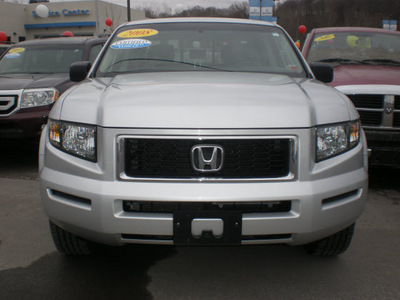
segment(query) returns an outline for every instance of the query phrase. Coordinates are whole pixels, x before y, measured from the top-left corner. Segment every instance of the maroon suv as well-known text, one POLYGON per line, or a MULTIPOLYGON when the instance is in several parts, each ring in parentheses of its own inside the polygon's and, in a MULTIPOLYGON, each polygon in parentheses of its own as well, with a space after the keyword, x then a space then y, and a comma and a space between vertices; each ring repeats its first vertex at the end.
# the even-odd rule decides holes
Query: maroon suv
POLYGON ((0 139, 12 139, 32 137, 39 137, 43 124, 47 124, 47 116, 52 106, 61 94, 76 83, 69 81, 69 67, 73 62, 82 61, 94 61, 105 42, 107 38, 83 37, 41 39, 26 41, 13 45, 9 49, 0 59, 0 139))
POLYGON ((306 39, 303 49, 303 54, 308 62, 324 62, 332 64, 334 68, 334 80, 329 84, 348 96, 357 108, 360 115, 362 125, 367 136, 368 146, 371 151, 370 161, 372 165, 400 167, 400 32, 375 28, 353 27, 314 28, 306 39))

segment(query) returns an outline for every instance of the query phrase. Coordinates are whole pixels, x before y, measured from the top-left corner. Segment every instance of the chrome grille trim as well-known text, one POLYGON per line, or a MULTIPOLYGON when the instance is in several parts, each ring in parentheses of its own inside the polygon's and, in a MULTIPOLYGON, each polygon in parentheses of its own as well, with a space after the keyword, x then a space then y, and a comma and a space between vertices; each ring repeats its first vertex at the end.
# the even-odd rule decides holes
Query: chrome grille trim
POLYGON ((139 135, 122 135, 117 137, 116 147, 117 159, 117 177, 119 180, 128 181, 175 182, 249 182, 272 181, 288 181, 297 179, 298 149, 298 137, 291 135, 267 136, 250 135, 252 136, 244 136, 240 135, 236 136, 169 136, 139 135), (239 178, 229 179, 197 177, 195 178, 154 178, 132 177, 127 176, 124 169, 125 167, 125 139, 134 139, 136 138, 155 139, 186 139, 206 141, 213 139, 238 140, 249 139, 247 140, 256 139, 290 139, 289 170, 287 176, 272 178, 239 178))
POLYGON ((15 103, 16 101, 16 97, 6 97, 0 96, 0 111, 5 111, 12 107, 15 103))
POLYGON ((395 96, 393 95, 385 95, 384 98, 384 106, 383 111, 382 126, 385 127, 393 127, 394 111, 394 104, 395 96))
POLYGON ((0 90, 0 117, 12 115, 15 111, 19 110, 19 104, 20 100, 23 90, 0 90))

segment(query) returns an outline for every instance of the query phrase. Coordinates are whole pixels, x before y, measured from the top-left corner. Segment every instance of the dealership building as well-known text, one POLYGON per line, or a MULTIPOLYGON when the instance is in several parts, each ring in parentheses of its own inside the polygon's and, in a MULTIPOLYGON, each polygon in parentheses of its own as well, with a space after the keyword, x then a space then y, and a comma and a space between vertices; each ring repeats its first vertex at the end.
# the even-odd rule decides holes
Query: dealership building
MULTIPOLYGON (((128 18, 128 12, 126 7, 102 1, 96 0, 92 1, 51 2, 46 2, 23 4, 0 1, 0 30, 6 34, 9 42, 16 43, 20 41, 32 39, 45 36, 54 36, 61 35, 66 31, 72 32, 75 36, 91 35, 96 36, 104 34, 109 34, 117 27, 121 24, 126 22, 128 18), (40 17, 37 11, 38 5, 45 5, 48 10, 48 16, 40 17), (108 26, 105 19, 112 19, 112 25, 108 26)), ((131 21, 145 19, 145 15, 144 11, 134 9, 130 9, 130 17, 131 21)))

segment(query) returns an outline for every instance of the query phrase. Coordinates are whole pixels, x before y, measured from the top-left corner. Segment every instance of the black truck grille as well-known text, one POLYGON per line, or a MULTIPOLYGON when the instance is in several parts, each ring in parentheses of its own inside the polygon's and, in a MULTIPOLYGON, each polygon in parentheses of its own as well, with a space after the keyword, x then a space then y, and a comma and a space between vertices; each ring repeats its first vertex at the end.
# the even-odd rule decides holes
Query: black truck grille
POLYGON ((395 100, 394 109, 396 110, 400 110, 400 96, 395 96, 395 100))
POLYGON ((348 96, 356 107, 359 108, 367 108, 378 109, 382 109, 384 105, 384 95, 361 95, 355 94, 353 95, 348 95, 348 96))
POLYGON ((393 127, 399 128, 400 126, 400 112, 395 112, 394 114, 393 123, 393 127))
POLYGON ((232 139, 209 139, 205 140, 179 139, 167 139, 125 138, 125 174, 129 177, 144 178, 187 179, 204 178, 237 179, 242 178, 246 179, 257 178, 277 178, 289 175, 290 147, 291 144, 290 139, 285 138, 275 139, 255 139, 257 140, 243 139, 238 140, 232 139), (224 150, 224 157, 223 166, 221 170, 214 172, 201 172, 197 171, 192 167, 191 158, 191 150, 194 145, 220 145, 224 150))
POLYGON ((347 95, 353 103, 357 109, 360 115, 361 123, 363 126, 380 127, 382 126, 399 127, 400 100, 400 96, 394 96, 394 103, 393 107, 390 101, 386 103, 385 102, 386 97, 392 98, 393 96, 379 95, 357 94, 347 95), (389 119, 391 121, 384 121, 385 118, 388 119, 388 114, 393 114, 393 120, 389 119), (390 109, 388 113, 388 108, 390 109))
POLYGON ((380 126, 382 122, 382 112, 377 112, 365 111, 359 110, 360 117, 362 125, 367 126, 380 126))

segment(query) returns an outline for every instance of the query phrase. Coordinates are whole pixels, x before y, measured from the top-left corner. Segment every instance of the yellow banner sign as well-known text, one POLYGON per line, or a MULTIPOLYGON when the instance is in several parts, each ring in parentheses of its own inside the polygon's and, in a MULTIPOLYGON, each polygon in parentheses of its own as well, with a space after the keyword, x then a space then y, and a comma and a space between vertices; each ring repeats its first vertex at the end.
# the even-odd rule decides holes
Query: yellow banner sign
POLYGON ((8 53, 20 53, 25 51, 25 48, 19 47, 20 48, 16 48, 10 49, 8 53))
POLYGON ((136 29, 132 30, 129 30, 122 32, 118 34, 118 37, 123 38, 132 38, 145 37, 152 36, 158 34, 158 31, 153 29, 136 29))
POLYGON ((335 35, 334 34, 330 34, 328 35, 324 35, 317 38, 316 37, 315 41, 319 42, 317 41, 322 41, 331 40, 335 38, 335 35))

